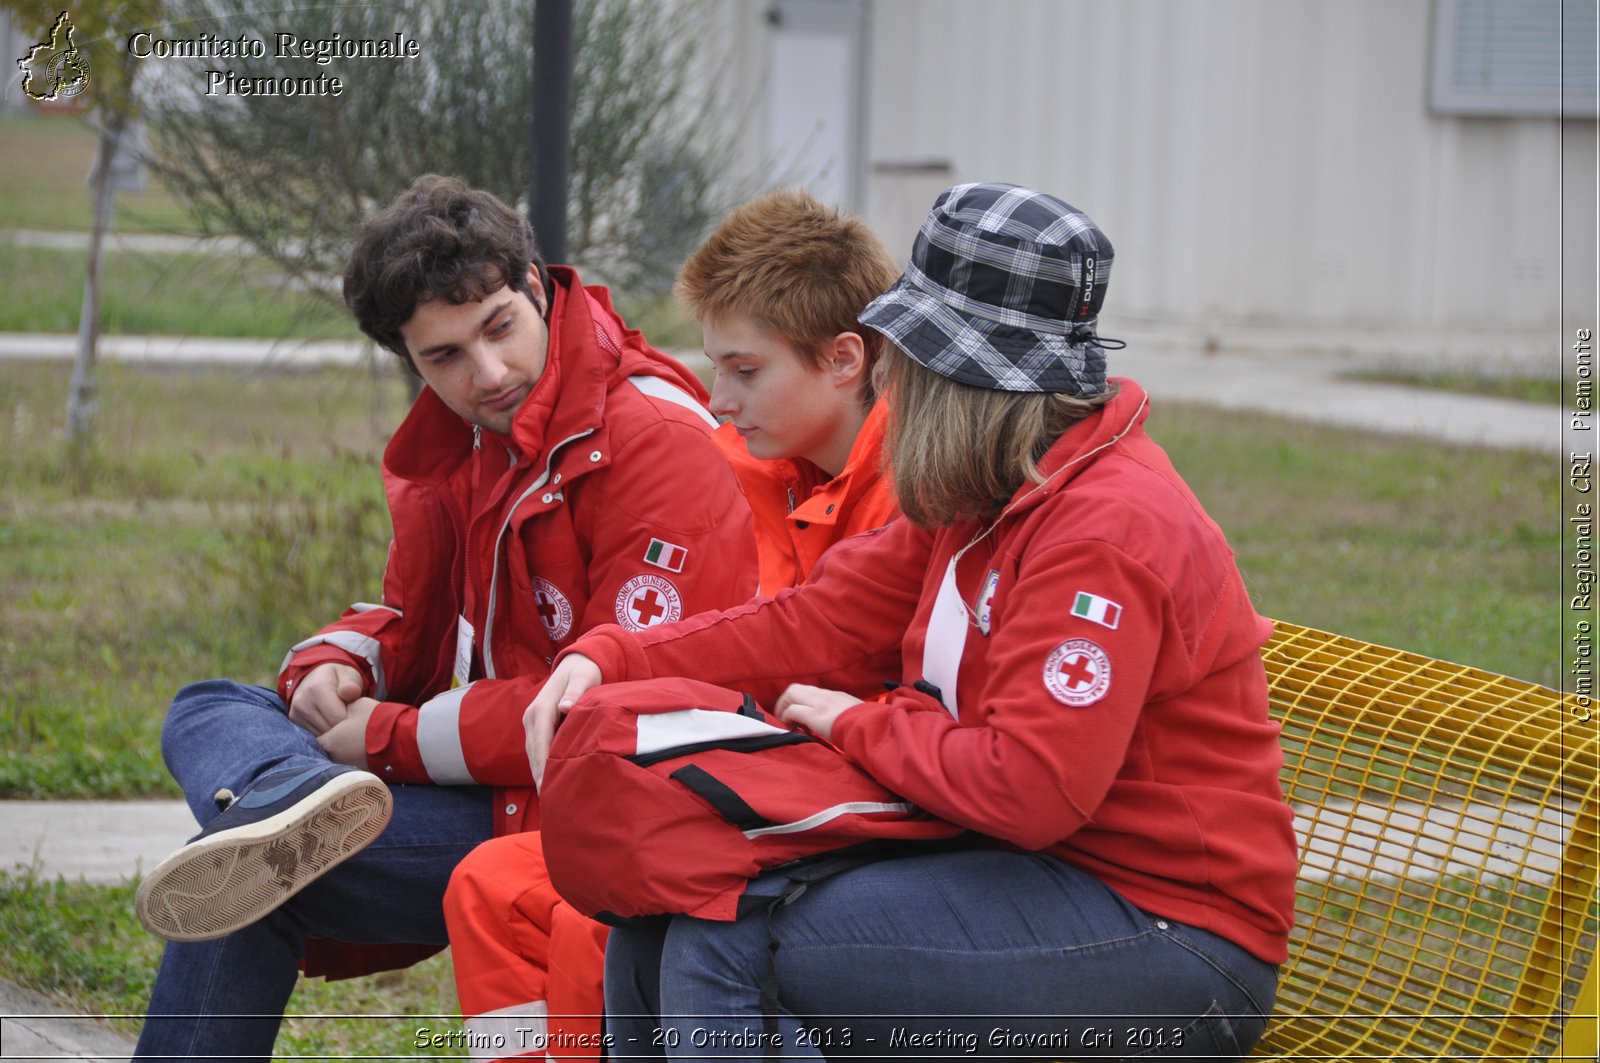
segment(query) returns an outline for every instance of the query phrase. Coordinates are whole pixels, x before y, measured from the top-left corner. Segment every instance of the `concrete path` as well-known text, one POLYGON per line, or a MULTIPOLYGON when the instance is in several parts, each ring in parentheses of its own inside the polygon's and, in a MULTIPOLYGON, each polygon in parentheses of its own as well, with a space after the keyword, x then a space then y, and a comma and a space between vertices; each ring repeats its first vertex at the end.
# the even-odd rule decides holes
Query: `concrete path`
POLYGON ((0 982, 0 1059, 23 1061, 93 1060, 102 1063, 122 1063, 128 1059, 134 1046, 129 1039, 106 1029, 91 1019, 67 1013, 36 994, 0 982))
MULTIPOLYGON (((106 234, 105 250, 152 255, 194 253, 237 255, 254 254, 254 249, 245 239, 232 236, 205 237, 155 233, 151 234, 127 233, 114 230, 106 234)), ((9 230, 0 235, 0 240, 18 247, 68 251, 83 251, 89 249, 90 233, 31 230, 9 230)))
MULTIPOLYGON (((186 805, 174 799, 116 802, 0 801, 0 821, 8 825, 0 840, 0 870, 12 873, 31 871, 52 881, 58 876, 98 883, 116 883, 147 870, 197 831, 195 822, 186 805)), ((0 1060, 79 1060, 124 1061, 132 1054, 133 1042, 91 1020, 59 1008, 44 998, 3 982, 5 971, 0 966, 0 1060)))
MULTIPOLYGON (((1555 406, 1364 382, 1347 377, 1362 361, 1305 355, 1208 354, 1155 337, 1128 334, 1129 348, 1110 354, 1111 372, 1136 379, 1156 401, 1197 402, 1229 409, 1253 410, 1335 426, 1426 437, 1451 444, 1562 453, 1563 412, 1555 406)), ((325 364, 359 364, 371 351, 362 343, 246 340, 191 337, 109 336, 102 340, 102 356, 111 360, 146 363, 245 365, 289 369, 325 364)), ((0 359, 72 359, 76 349, 75 336, 35 334, 0 334, 0 359)), ((709 366, 701 352, 673 352, 692 369, 704 371, 709 366)))
POLYGON ((1153 400, 1194 402, 1229 409, 1260 412, 1333 426, 1424 437, 1456 445, 1562 452, 1564 415, 1559 406, 1367 382, 1348 378, 1362 364, 1312 357, 1229 354, 1207 355, 1174 347, 1130 344, 1127 350, 1110 353, 1111 372, 1130 377, 1147 389, 1153 400))
MULTIPOLYGON (((107 335, 100 339, 99 354, 102 359, 119 362, 190 365, 248 366, 266 369, 309 368, 326 364, 360 364, 370 356, 370 348, 363 343, 330 341, 232 339, 215 337, 188 337, 107 335)), ((71 360, 76 357, 77 337, 61 334, 0 333, 0 360, 71 360)))
POLYGON ((180 800, 145 800, 137 801, 0 801, 0 818, 8 827, 0 842, 0 870, 14 873, 31 869, 52 878, 58 874, 95 883, 115 883, 147 870, 199 830, 187 806, 180 800))

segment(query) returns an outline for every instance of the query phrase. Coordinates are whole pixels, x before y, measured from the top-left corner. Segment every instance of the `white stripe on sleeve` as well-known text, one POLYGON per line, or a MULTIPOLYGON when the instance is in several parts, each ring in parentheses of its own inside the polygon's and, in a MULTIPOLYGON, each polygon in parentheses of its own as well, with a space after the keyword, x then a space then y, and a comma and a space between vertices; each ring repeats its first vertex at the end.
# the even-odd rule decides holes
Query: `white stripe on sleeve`
POLYGON ((476 783, 467 767, 460 732, 460 714, 462 701, 473 684, 469 683, 432 698, 420 706, 417 727, 417 740, 420 754, 431 781, 441 785, 467 785, 476 783))
POLYGON ((336 631, 312 637, 291 647, 280 668, 280 673, 287 667, 295 654, 320 644, 332 645, 364 659, 370 667, 374 682, 374 697, 381 701, 387 697, 387 686, 382 664, 380 644, 373 638, 351 631, 336 631))
POLYGON ((628 378, 629 382, 645 395, 657 399, 673 403, 693 412, 703 419, 713 430, 720 424, 713 415, 690 394, 661 378, 647 375, 635 375, 628 378))
POLYGON ((476 1062, 523 1056, 545 1059, 548 1039, 548 1004, 543 1001, 532 1001, 464 1019, 464 1026, 470 1037, 470 1059, 476 1062))

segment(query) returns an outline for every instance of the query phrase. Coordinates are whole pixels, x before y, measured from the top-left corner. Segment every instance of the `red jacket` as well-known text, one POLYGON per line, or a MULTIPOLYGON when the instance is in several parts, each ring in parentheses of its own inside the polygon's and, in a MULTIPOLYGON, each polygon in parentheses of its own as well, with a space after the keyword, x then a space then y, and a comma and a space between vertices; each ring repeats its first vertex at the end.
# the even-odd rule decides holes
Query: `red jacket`
POLYGON ((805 458, 768 460, 754 458, 731 424, 723 424, 713 435, 735 469, 753 512, 760 569, 760 592, 769 595, 807 581, 817 560, 835 541, 884 525, 899 514, 888 474, 881 468, 886 412, 881 401, 872 408, 857 434, 844 469, 832 478, 805 458))
POLYGON ((884 784, 931 812, 1021 849, 1043 851, 1091 872, 1144 910, 1217 932, 1269 962, 1283 962, 1292 918, 1296 849, 1291 813, 1280 792, 1278 728, 1268 715, 1266 677, 1259 652, 1271 625, 1254 611, 1226 540, 1143 428, 1147 399, 1135 383, 1120 381, 1121 392, 1107 407, 1074 427, 1045 455, 1046 486, 1025 485, 992 528, 972 522, 931 532, 902 521, 834 547, 805 587, 634 637, 618 628, 597 629, 572 649, 596 660, 608 682, 683 674, 744 690, 769 704, 790 681, 872 695, 886 678, 904 682, 883 701, 858 703, 835 721, 833 741, 884 784), (932 616, 953 558, 954 588, 944 622, 932 616))
MULTIPOLYGON (((598 1034, 604 1005, 602 987, 605 929, 565 904, 548 880, 540 834, 518 834, 481 844, 456 868, 444 905, 461 1010, 468 1022, 500 1012, 548 1012, 550 1034, 568 1037, 564 1045, 579 1046, 585 1034, 598 1034)), ((820 554, 838 540, 884 524, 898 514, 888 478, 880 469, 885 414, 881 404, 872 410, 858 433, 844 470, 832 479, 806 459, 770 460, 756 459, 729 424, 714 435, 734 469, 754 513, 763 594, 804 581, 820 554)), ((596 1058, 599 1053, 552 1048, 548 1056, 557 1059, 596 1058)))
POLYGON ((336 622, 292 649, 279 676, 284 701, 311 668, 330 659, 356 665, 366 677, 368 694, 381 700, 366 730, 369 768, 390 783, 487 784, 497 788, 495 833, 537 829, 537 804, 524 748, 522 716, 560 650, 598 623, 646 625, 742 602, 755 592, 757 567, 750 514, 733 472, 712 440, 704 386, 680 364, 654 350, 616 315, 603 288, 585 288, 571 269, 551 266, 556 289, 549 318, 550 354, 545 371, 517 414, 509 438, 474 429, 425 389, 385 450, 383 472, 394 531, 379 604, 355 604, 336 622), (472 682, 452 687, 458 666, 472 682), (471 640, 459 641, 464 616, 471 640))

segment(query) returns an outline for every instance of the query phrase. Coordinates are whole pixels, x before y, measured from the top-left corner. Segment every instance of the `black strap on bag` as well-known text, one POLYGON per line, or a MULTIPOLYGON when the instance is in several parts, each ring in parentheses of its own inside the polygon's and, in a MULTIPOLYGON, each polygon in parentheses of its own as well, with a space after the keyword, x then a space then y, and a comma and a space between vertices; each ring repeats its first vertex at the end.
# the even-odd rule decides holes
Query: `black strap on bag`
POLYGON ((713 809, 732 825, 743 831, 754 830, 774 826, 773 821, 761 815, 731 788, 704 769, 694 764, 687 764, 670 773, 669 777, 709 803, 713 809))
POLYGON ((855 856, 836 854, 806 860, 783 868, 790 882, 777 896, 741 899, 741 910, 746 901, 761 902, 751 906, 757 910, 763 909, 768 941, 768 959, 760 977, 759 992, 765 1060, 777 1060, 780 1055, 780 1034, 778 1018, 781 1006, 776 969, 777 955, 781 946, 773 927, 773 917, 779 907, 793 904, 816 882, 886 857, 862 853, 855 856))

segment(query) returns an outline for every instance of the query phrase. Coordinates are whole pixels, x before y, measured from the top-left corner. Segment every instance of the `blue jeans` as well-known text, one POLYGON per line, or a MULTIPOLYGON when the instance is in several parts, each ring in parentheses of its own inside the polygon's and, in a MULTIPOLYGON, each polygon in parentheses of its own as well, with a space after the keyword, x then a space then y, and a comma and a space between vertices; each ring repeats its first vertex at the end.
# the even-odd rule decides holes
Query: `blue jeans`
MULTIPOLYGON (((190 943, 170 942, 165 948, 135 1058, 269 1058, 309 936, 354 942, 446 944, 442 900, 452 869, 472 848, 492 835, 492 790, 484 787, 395 786, 393 817, 380 837, 259 922, 216 940, 190 943)), ((174 700, 163 729, 163 755, 201 826, 219 813, 213 798, 219 787, 241 792, 260 774, 275 767, 329 762, 313 735, 289 721, 284 705, 273 691, 214 680, 186 687, 174 700)))
MULTIPOLYGON (((815 883, 791 902, 729 924, 676 916, 665 929, 612 931, 606 957, 607 1030, 615 1039, 614 1058, 763 1059, 837 1058, 854 1055, 915 1059, 1027 1058, 1060 1059, 1170 1055, 1199 1059, 1238 1059, 1261 1035, 1276 992, 1276 969, 1220 937, 1145 913, 1087 874, 1043 855, 977 850, 912 857, 872 864, 815 883), (779 1005, 763 1025, 762 979, 772 979, 779 1005)), ((784 883, 769 876, 751 886, 765 895, 779 892, 784 883)))

